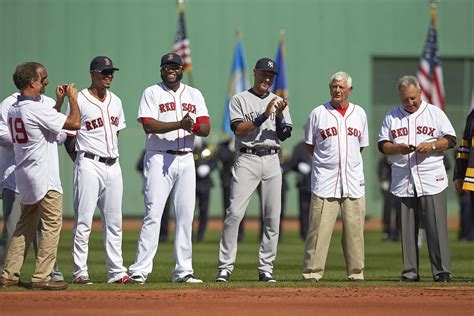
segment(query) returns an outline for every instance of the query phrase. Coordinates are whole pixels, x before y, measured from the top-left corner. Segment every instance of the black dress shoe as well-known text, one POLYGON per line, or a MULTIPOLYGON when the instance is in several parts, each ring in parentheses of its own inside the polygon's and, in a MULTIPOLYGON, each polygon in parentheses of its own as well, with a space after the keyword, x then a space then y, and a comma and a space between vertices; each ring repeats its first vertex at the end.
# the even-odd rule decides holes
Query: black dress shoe
POLYGON ((447 283, 451 282, 452 279, 449 273, 445 272, 441 272, 443 273, 439 273, 436 277, 435 282, 447 283))
POLYGON ((410 278, 403 276, 401 276, 400 281, 401 282, 419 282, 420 279, 419 276, 418 276, 414 278, 410 278))

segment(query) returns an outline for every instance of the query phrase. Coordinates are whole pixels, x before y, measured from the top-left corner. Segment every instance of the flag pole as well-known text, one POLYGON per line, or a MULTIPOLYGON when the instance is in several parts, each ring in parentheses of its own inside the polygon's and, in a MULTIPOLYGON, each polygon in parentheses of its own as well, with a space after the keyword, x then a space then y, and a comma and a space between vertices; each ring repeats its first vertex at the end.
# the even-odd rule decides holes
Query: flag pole
POLYGON ((431 22, 433 27, 436 27, 437 25, 437 19, 436 14, 437 8, 437 4, 440 3, 440 0, 429 0, 431 9, 431 22))
MULTIPOLYGON (((178 14, 178 15, 183 14, 184 14, 185 10, 185 0, 177 0, 178 10, 177 8, 178 14)), ((192 69, 187 72, 188 79, 188 83, 190 86, 194 86, 193 82, 192 69)))

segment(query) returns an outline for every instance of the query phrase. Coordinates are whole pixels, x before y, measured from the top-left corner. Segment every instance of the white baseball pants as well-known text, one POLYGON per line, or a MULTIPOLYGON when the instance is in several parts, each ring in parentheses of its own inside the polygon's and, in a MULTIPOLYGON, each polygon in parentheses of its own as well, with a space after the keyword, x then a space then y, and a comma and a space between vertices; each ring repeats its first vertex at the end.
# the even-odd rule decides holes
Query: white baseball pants
POLYGON ((73 233, 72 255, 73 257, 73 278, 81 275, 88 276, 88 269, 87 265, 89 236, 92 228, 93 216, 97 205, 100 210, 103 230, 103 238, 106 256, 107 276, 108 283, 113 282, 123 277, 126 273, 126 269, 123 265, 122 250, 122 203, 123 187, 121 167, 118 161, 114 164, 110 166, 98 161, 84 157, 83 154, 78 154, 74 167, 74 200, 75 222, 73 233))
POLYGON ((193 273, 192 262, 192 226, 195 204, 195 188, 196 184, 194 159, 192 152, 185 155, 175 155, 153 151, 146 151, 144 162, 144 176, 145 214, 138 243, 135 263, 130 266, 129 273, 133 276, 138 276, 145 280, 152 271, 154 257, 158 248, 160 225, 161 219, 168 196, 172 190, 176 222, 174 248, 175 269, 171 272, 173 280, 193 273))

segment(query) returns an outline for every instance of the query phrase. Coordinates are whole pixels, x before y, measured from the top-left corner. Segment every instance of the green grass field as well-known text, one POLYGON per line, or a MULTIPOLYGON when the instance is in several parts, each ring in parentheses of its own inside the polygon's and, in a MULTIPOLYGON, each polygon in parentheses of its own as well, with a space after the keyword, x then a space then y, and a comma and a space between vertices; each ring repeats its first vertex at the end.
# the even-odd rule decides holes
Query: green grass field
MULTIPOLYGON (((379 286, 432 286, 436 284, 432 281, 426 244, 421 251, 420 266, 421 282, 414 284, 399 283, 399 277, 401 270, 400 242, 381 242, 381 233, 377 231, 366 231, 365 238, 366 259, 365 282, 352 283, 346 281, 345 264, 342 251, 340 230, 334 232, 328 256, 325 275, 322 281, 318 283, 301 282, 304 243, 300 239, 297 231, 285 231, 278 248, 278 255, 275 263, 274 276, 279 282, 270 286, 287 287, 300 287, 379 286)), ((154 262, 154 269, 144 286, 106 284, 106 270, 101 231, 96 230, 91 234, 89 257, 89 273, 94 285, 87 286, 71 285, 68 290, 108 290, 131 289, 166 289, 189 288, 250 288, 270 285, 257 282, 257 259, 259 243, 256 231, 247 230, 244 240, 239 245, 235 270, 228 284, 215 283, 214 278, 217 272, 217 256, 220 231, 208 231, 206 241, 202 243, 193 243, 193 263, 196 276, 204 280, 205 284, 197 285, 171 284, 171 271, 174 266, 172 242, 160 243, 154 262)), ((456 241, 456 232, 450 232, 452 259, 453 282, 448 286, 474 285, 467 280, 474 277, 474 243, 456 241)), ((61 236, 58 257, 60 267, 67 281, 71 280, 72 261, 70 253, 71 231, 64 230, 61 236)), ((124 231, 123 240, 123 251, 124 263, 127 268, 134 260, 139 231, 124 231)), ((22 272, 22 281, 28 282, 33 268, 33 256, 31 250, 22 272)))

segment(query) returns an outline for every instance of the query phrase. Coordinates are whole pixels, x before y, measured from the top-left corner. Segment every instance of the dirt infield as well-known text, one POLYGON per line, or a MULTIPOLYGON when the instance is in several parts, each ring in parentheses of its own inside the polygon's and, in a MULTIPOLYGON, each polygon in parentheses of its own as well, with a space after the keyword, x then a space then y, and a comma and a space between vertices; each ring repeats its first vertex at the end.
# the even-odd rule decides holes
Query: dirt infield
POLYGON ((147 315, 256 315, 450 315, 474 315, 474 287, 432 287, 422 288, 392 287, 374 288, 367 287, 353 288, 315 288, 302 289, 282 288, 234 289, 208 289, 148 291, 78 291, 54 292, 6 292, 0 294, 0 315, 36 315, 147 315))

